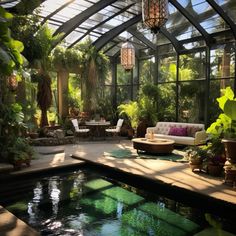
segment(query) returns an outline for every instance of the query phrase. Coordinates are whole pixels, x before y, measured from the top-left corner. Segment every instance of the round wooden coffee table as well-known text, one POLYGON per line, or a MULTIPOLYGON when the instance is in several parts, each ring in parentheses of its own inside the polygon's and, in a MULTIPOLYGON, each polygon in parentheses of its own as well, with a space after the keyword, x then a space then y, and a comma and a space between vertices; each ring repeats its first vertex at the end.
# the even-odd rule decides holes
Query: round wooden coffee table
POLYGON ((134 138, 133 140, 132 138, 133 146, 136 150, 137 148, 137 151, 144 151, 149 153, 158 154, 162 154, 170 153, 173 151, 174 147, 174 141, 169 139, 154 139, 138 138, 134 138))

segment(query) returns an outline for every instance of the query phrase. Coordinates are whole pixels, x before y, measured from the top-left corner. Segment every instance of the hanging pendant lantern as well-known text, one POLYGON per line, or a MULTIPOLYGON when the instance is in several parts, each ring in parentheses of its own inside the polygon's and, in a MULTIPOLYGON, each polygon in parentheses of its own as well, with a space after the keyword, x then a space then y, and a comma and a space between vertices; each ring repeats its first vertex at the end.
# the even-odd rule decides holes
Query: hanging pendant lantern
POLYGON ((146 26, 151 29, 151 32, 156 34, 165 23, 167 22, 169 14, 168 7, 168 0, 142 0, 142 13, 143 21, 146 26))
POLYGON ((121 64, 124 68, 127 71, 131 70, 135 65, 135 49, 133 45, 128 41, 124 43, 123 43, 121 47, 121 64))

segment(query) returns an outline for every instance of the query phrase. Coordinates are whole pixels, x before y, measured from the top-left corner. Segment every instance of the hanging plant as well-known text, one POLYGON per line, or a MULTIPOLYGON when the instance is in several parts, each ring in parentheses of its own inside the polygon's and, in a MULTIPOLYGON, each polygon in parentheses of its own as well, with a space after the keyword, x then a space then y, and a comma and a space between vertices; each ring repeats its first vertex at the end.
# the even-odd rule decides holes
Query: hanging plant
POLYGON ((97 101, 99 100, 99 95, 97 89, 99 84, 105 83, 104 82, 108 74, 109 62, 109 60, 107 56, 102 52, 97 50, 95 47, 91 46, 92 45, 91 40, 87 40, 86 42, 79 45, 76 48, 80 50, 82 54, 82 68, 81 72, 82 84, 83 106, 83 110, 90 113, 96 113, 98 109, 98 105, 97 101))
POLYGON ((53 50, 52 55, 52 64, 55 70, 59 70, 64 69, 74 73, 80 73, 81 69, 82 54, 80 51, 73 48, 68 49, 62 46, 58 46, 53 50))

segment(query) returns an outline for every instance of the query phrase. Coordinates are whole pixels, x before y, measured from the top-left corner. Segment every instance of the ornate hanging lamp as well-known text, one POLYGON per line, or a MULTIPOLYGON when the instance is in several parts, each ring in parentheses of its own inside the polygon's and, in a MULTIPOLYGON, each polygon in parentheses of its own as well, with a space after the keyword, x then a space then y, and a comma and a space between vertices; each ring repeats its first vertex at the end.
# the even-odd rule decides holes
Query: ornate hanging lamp
POLYGON ((168 7, 168 0, 142 0, 142 13, 143 21, 146 26, 150 28, 152 33, 156 34, 165 23, 167 22, 169 14, 168 7))
POLYGON ((122 44, 121 49, 121 64, 124 68, 127 71, 131 70, 135 65, 135 49, 131 42, 130 42, 127 40, 126 42, 122 44))
POLYGON ((14 74, 13 74, 7 77, 7 85, 10 91, 14 92, 14 90, 15 92, 18 86, 18 83, 17 76, 14 74))

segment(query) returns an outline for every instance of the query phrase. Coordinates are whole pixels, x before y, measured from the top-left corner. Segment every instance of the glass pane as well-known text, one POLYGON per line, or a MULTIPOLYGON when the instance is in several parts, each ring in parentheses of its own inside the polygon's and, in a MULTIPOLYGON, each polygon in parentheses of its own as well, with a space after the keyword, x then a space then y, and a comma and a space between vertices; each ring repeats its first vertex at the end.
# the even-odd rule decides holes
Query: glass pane
POLYGON ((112 83, 112 74, 111 67, 108 73, 108 75, 105 80, 105 84, 107 85, 111 85, 112 83))
POLYGON ((158 81, 159 83, 166 82, 175 81, 176 79, 177 68, 176 67, 176 60, 177 60, 176 56, 168 56, 164 57, 165 56, 161 57, 158 64, 159 68, 158 70, 159 72, 158 77, 158 81))
MULTIPOLYGON (((93 3, 85 0, 77 0, 75 1, 64 8, 53 16, 54 19, 66 21, 72 18, 93 5, 93 3)), ((52 5, 55 1, 50 1, 52 5)), ((97 2, 95 1, 94 1, 92 2, 97 2)), ((64 2, 63 5, 65 2, 64 0, 64 2)))
POLYGON ((116 46, 109 50, 106 54, 108 55, 113 56, 120 53, 120 48, 121 48, 119 44, 118 46, 116 46))
POLYGON ((132 75, 131 71, 125 71, 123 67, 122 68, 121 64, 118 64, 117 67, 117 83, 118 85, 122 85, 131 84, 132 79, 132 75))
POLYGON ((200 33, 188 20, 181 12, 172 5, 170 3, 170 8, 172 13, 170 16, 166 25, 167 30, 175 37, 179 40, 183 40, 189 38, 200 35, 200 33))
POLYGON ((193 81, 189 82, 181 82, 179 85, 179 121, 183 122, 196 123, 204 123, 204 112, 206 103, 205 100, 205 82, 203 81, 193 81))
POLYGON ((188 6, 186 8, 190 13, 191 11, 193 16, 194 14, 197 16, 201 26, 210 34, 216 32, 221 31, 228 28, 228 26, 225 22, 207 2, 208 1, 203 0, 199 1, 200 0, 191 0, 191 4, 188 4, 188 6))
POLYGON ((205 46, 205 41, 204 40, 201 40, 197 41, 189 43, 185 43, 183 44, 184 48, 189 50, 190 49, 196 48, 197 47, 201 47, 205 46))
POLYGON ((172 44, 166 44, 168 45, 163 45, 159 47, 158 48, 158 54, 163 56, 166 57, 168 55, 176 55, 176 53, 175 49, 172 44))
POLYGON ((155 59, 153 56, 152 58, 144 60, 141 60, 139 66, 140 66, 139 71, 140 69, 140 84, 151 83, 155 82, 154 81, 154 76, 153 78, 154 73, 155 59))
POLYGON ((228 15, 234 22, 235 24, 236 22, 236 7, 235 0, 216 0, 217 4, 219 4, 228 15))
POLYGON ((190 54, 180 55, 179 60, 180 67, 179 70, 179 79, 180 81, 193 80, 200 80, 205 79, 206 73, 205 74, 206 69, 205 68, 206 63, 205 55, 205 51, 201 52, 199 52, 190 54))
POLYGON ((47 0, 43 2, 40 6, 41 12, 40 10, 40 15, 45 16, 46 16, 58 9, 61 5, 65 4, 65 1, 63 0, 54 1, 54 2, 51 0, 47 0))
POLYGON ((211 50, 211 56, 210 60, 211 64, 211 79, 222 78, 227 78, 234 77, 235 73, 235 53, 233 45, 221 45, 221 47, 219 47, 216 49, 211 50))
POLYGON ((121 105, 120 104, 131 100, 132 99, 131 96, 131 86, 118 86, 117 89, 117 105, 121 105))
POLYGON ((103 95, 100 99, 99 97, 98 105, 98 109, 97 112, 99 113, 101 117, 103 117, 107 120, 112 121, 114 113, 114 110, 112 104, 112 96, 111 91, 112 87, 110 86, 106 86, 99 90, 101 90, 103 91, 103 95))
POLYGON ((157 35, 156 41, 156 45, 160 46, 161 45, 167 44, 171 44, 171 41, 167 38, 166 37, 164 34, 160 33, 157 35))
POLYGON ((220 113, 222 113, 222 110, 219 109, 219 105, 216 99, 221 96, 221 92, 220 91, 228 86, 230 86, 233 90, 234 83, 234 79, 224 79, 220 80, 214 80, 210 81, 210 86, 209 105, 209 124, 210 124, 216 120, 220 113))
POLYGON ((158 101, 158 120, 163 121, 175 121, 176 115, 176 83, 164 83, 158 85, 159 98, 158 101))

